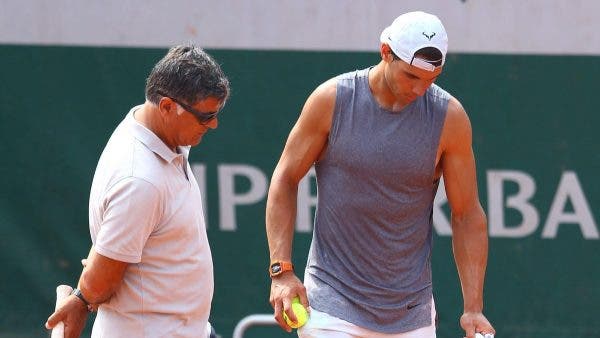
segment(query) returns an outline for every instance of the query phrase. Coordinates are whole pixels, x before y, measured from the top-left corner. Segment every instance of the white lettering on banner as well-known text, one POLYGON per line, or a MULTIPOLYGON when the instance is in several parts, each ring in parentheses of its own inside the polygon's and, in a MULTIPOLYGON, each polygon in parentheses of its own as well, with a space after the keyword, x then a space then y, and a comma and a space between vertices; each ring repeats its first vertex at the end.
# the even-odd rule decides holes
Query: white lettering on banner
MULTIPOLYGON (((487 170, 487 183, 489 236, 494 237, 523 238, 532 235, 540 226, 540 217, 537 209, 531 201, 536 191, 536 181, 527 173, 514 170, 487 170), (520 213, 522 219, 520 224, 506 224, 504 214, 507 209, 512 209, 520 213), (504 185, 509 182, 517 185, 517 192, 505 197, 504 185)), ((224 231, 237 231, 236 206, 255 204, 264 201, 268 187, 267 177, 258 167, 242 164, 222 164, 217 166, 220 216, 219 230, 224 231), (249 179, 250 187, 248 191, 236 194, 235 183, 235 176, 241 176, 249 179)), ((556 238, 559 227, 563 224, 577 224, 585 239, 599 239, 600 235, 594 217, 576 173, 572 171, 566 171, 562 175, 541 234, 541 238, 556 238), (572 206, 574 211, 564 211, 568 201, 572 206)), ((311 187, 316 177, 315 171, 313 167, 299 183, 297 205, 296 231, 300 233, 311 233, 313 226, 313 210, 317 203, 317 195, 311 193, 311 187)), ((433 227, 439 236, 452 236, 451 223, 443 207, 448 202, 442 178, 433 205, 433 227)), ((208 214, 206 205, 210 203, 206 194, 206 165, 194 163, 192 167, 192 171, 197 180, 203 196, 203 207, 208 224, 208 214)))
POLYGON ((563 173, 542 233, 542 238, 555 238, 557 234, 559 225, 566 223, 573 223, 579 225, 584 238, 589 239, 596 239, 600 238, 597 227, 578 179, 575 172, 570 171, 563 173), (563 211, 568 200, 570 200, 574 210, 572 213, 563 211))
POLYGON ((532 177, 525 173, 517 171, 503 171, 489 170, 487 172, 488 206, 489 234, 493 237, 525 237, 535 232, 539 222, 539 216, 537 210, 529 201, 534 194, 536 189, 535 183, 532 177), (504 216, 504 190, 503 188, 505 181, 511 181, 517 184, 519 188, 518 192, 514 195, 506 197, 506 207, 512 208, 518 210, 522 216, 522 220, 521 224, 514 226, 506 226, 504 216))
POLYGON ((300 182, 298 190, 296 228, 296 232, 309 233, 312 231, 314 215, 312 212, 317 203, 317 195, 311 195, 311 184, 316 176, 314 165, 300 182))
POLYGON ((253 166, 239 164, 241 165, 218 165, 219 199, 220 221, 220 230, 229 231, 235 231, 237 228, 235 207, 238 205, 248 205, 256 203, 264 199, 266 195, 268 182, 264 173, 259 169, 253 166), (234 181, 235 176, 243 176, 250 180, 250 189, 244 193, 236 193, 234 181))

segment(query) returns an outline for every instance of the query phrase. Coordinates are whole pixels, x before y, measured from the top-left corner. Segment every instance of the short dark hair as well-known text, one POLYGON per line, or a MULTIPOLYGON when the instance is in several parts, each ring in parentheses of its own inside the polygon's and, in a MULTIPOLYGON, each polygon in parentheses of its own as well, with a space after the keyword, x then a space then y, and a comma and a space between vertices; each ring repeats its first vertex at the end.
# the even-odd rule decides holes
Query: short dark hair
POLYGON ((209 97, 213 97, 223 102, 227 100, 230 91, 229 82, 220 67, 213 58, 200 48, 191 44, 172 47, 168 52, 153 68, 146 81, 145 96, 148 101, 158 104, 163 93, 192 105, 209 97))
POLYGON ((443 60, 443 56, 440 50, 434 47, 425 47, 416 51, 414 55, 415 56, 427 61, 434 66, 437 67, 441 65, 443 60))
MULTIPOLYGON (((435 67, 441 66, 443 59, 442 54, 440 50, 434 47, 425 47, 420 49, 415 52, 413 58, 418 58, 422 59, 426 61, 435 67)), ((394 60, 402 60, 393 52, 390 47, 390 52, 394 60)))

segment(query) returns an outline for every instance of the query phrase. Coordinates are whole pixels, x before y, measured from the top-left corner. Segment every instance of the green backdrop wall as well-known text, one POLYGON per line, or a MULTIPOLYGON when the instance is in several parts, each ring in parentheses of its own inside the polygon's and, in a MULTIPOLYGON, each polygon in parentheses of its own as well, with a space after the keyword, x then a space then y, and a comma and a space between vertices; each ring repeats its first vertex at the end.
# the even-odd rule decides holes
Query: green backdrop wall
MULTIPOLYGON (((534 231, 519 237, 491 237, 486 289, 486 313, 496 326, 499 337, 600 337, 600 241, 592 235, 583 236, 583 226, 576 220, 565 220, 554 237, 546 238, 541 233, 565 171, 576 175, 592 218, 586 229, 596 228, 600 194, 598 134, 600 115, 597 106, 600 57, 564 56, 451 54, 438 83, 460 99, 470 115, 473 126, 481 201, 487 210, 489 173, 507 170, 524 172, 535 180, 536 191, 529 199, 541 219, 534 231)), ((142 103, 145 77, 153 65, 167 50, 163 49, 52 47, 0 45, 0 150, 2 154, 0 209, 0 258, 1 268, 0 309, 0 337, 47 337, 43 324, 54 305, 56 284, 63 283, 75 284, 80 272, 80 259, 87 254, 90 244, 87 217, 87 198, 96 162, 110 133, 132 105, 142 103)), ((211 51, 230 78, 233 91, 216 131, 210 132, 192 153, 191 161, 205 166, 209 233, 215 265, 215 291, 211 321, 223 337, 231 337, 235 325, 246 315, 272 312, 268 300, 270 282, 266 272, 268 252, 264 229, 264 199, 253 204, 236 206, 236 231, 224 230, 219 226, 218 165, 241 164, 256 167, 269 178, 288 134, 308 94, 320 83, 334 75, 379 62, 377 53, 221 50, 211 51)), ((433 262, 435 295, 440 319, 438 337, 463 337, 458 322, 462 309, 462 300, 451 250, 451 237, 441 234, 435 237, 433 262)), ((298 271, 303 271, 311 234, 301 231, 295 237, 294 258, 298 271)), ((288 337, 275 327, 251 328, 244 337, 288 337)), ((502 212, 506 225, 518 225, 525 217, 515 208, 505 207, 502 212)), ((513 182, 504 183, 504 202, 521 188, 513 182)), ((235 190, 242 193, 250 188, 251 182, 236 176, 235 190)), ((562 213, 577 213, 578 206, 569 201, 562 213)))

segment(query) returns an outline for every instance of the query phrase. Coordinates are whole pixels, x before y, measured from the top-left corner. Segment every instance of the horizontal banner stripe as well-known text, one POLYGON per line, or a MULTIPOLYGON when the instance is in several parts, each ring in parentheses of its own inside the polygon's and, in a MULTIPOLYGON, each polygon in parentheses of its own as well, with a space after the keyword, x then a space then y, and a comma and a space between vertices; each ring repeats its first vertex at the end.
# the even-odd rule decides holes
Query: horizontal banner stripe
POLYGON ((449 33, 450 52, 509 54, 555 54, 600 55, 600 20, 595 20, 600 6, 599 1, 537 0, 476 1, 472 0, 439 1, 435 0, 353 0, 333 1, 311 0, 263 0, 247 1, 231 0, 209 1, 187 0, 172 1, 150 0, 116 0, 94 1, 58 0, 53 1, 35 0, 30 1, 4 0, 0 12, 0 44, 166 47, 191 40, 206 48, 221 49, 378 51, 378 35, 398 14, 419 9, 436 14, 442 19, 449 33))

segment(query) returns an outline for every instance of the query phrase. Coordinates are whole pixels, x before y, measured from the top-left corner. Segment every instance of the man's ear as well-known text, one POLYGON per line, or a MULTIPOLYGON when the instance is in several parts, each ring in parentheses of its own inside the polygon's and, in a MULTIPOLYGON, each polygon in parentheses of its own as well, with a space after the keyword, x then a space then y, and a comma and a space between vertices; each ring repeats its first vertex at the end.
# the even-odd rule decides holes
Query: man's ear
POLYGON ((158 105, 160 113, 163 118, 172 115, 176 114, 177 110, 177 104, 169 98, 167 97, 162 97, 159 102, 158 105))
POLYGON ((391 54, 391 49, 388 44, 384 43, 383 42, 380 46, 380 55, 383 61, 390 62, 393 60, 393 56, 391 54))

